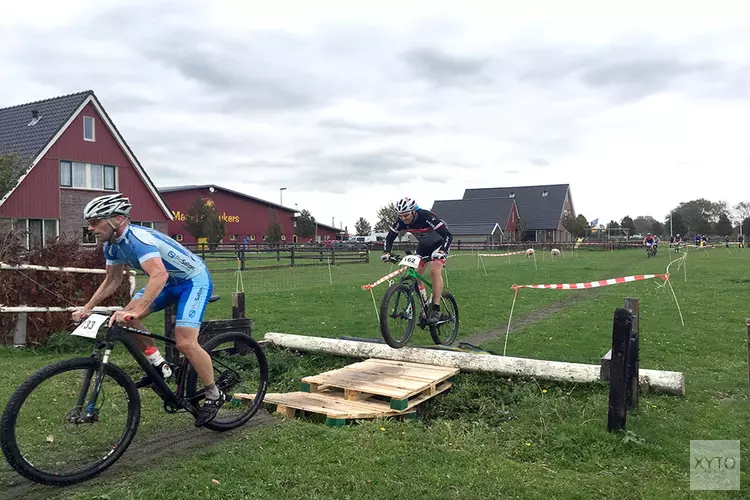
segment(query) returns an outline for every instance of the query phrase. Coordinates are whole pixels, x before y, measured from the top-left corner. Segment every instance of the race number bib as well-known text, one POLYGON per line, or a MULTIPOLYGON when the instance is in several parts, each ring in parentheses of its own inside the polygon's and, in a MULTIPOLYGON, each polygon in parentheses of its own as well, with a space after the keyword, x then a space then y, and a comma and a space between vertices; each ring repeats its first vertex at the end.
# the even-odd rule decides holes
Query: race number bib
POLYGON ((420 264, 421 260, 420 256, 412 254, 413 255, 408 255, 403 257, 399 264, 400 265, 406 266, 414 268, 418 268, 420 264))
POLYGON ((97 314, 92 314, 86 318, 71 334, 72 335, 95 339, 100 328, 104 322, 108 320, 108 316, 97 314))

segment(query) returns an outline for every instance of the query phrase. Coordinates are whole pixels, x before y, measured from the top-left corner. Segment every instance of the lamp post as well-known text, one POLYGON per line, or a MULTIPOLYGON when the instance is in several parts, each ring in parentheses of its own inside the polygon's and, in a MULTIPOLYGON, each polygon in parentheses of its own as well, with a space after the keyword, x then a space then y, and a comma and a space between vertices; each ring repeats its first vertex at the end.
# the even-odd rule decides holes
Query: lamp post
POLYGON ((284 190, 288 189, 285 187, 281 187, 279 188, 280 194, 280 205, 284 206, 283 205, 283 190, 284 190))

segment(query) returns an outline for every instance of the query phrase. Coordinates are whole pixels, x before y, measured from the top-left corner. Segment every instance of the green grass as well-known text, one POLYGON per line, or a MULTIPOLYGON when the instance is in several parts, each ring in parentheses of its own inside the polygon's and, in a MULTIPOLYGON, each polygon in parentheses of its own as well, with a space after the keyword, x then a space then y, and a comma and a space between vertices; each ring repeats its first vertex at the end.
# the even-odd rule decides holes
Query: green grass
MULTIPOLYGON (((745 316, 750 316, 747 288, 750 278, 750 251, 714 249, 689 253, 686 277, 672 265, 672 283, 686 323, 683 327, 670 290, 658 279, 582 291, 520 289, 513 314, 513 324, 548 304, 579 294, 582 301, 510 334, 507 355, 595 364, 611 346, 612 314, 627 296, 641 299, 641 368, 683 371, 686 379, 686 397, 642 393, 639 408, 628 413, 627 433, 607 433, 607 384, 576 385, 483 374, 460 373, 452 390, 425 403, 417 421, 368 421, 333 429, 314 419, 300 419, 258 429, 246 429, 212 447, 127 470, 127 474, 106 474, 81 488, 48 491, 53 498, 174 498, 200 496, 207 498, 637 498, 745 498, 750 483, 743 472, 741 492, 691 492, 689 488, 689 447, 691 439, 739 439, 747 456, 748 382, 745 316)), ((268 331, 331 337, 346 335, 377 338, 379 334, 372 296, 360 287, 389 272, 390 266, 374 262, 318 268, 248 271, 243 274, 248 316, 253 317, 256 339, 268 331)), ((457 299, 462 319, 459 340, 492 329, 505 330, 513 299, 512 284, 579 282, 634 274, 663 273, 670 258, 665 250, 652 260, 636 249, 611 252, 585 251, 554 260, 537 255, 537 263, 524 257, 484 257, 487 276, 476 256, 453 257, 448 263, 448 284, 457 299)), ((355 362, 351 359, 268 349, 273 391, 296 391, 301 377, 355 362)), ((0 349, 0 403, 4 403, 21 380, 43 365, 67 355, 47 351, 21 352, 0 349)), ((152 397, 145 405, 139 434, 188 424, 183 416, 164 415, 152 397)), ((223 299, 209 307, 208 318, 230 317, 236 275, 216 274, 216 291, 223 299)), ((0 484, 19 484, 19 477, 2 464, 0 484)), ((481 346, 501 353, 506 343, 499 336, 481 346)), ((417 330, 412 342, 429 345, 429 333, 417 330)), ((373 289, 378 304, 387 283, 373 289)), ((159 329, 162 319, 154 316, 148 325, 159 329)), ((122 352, 115 352, 115 362, 125 362, 122 352)))

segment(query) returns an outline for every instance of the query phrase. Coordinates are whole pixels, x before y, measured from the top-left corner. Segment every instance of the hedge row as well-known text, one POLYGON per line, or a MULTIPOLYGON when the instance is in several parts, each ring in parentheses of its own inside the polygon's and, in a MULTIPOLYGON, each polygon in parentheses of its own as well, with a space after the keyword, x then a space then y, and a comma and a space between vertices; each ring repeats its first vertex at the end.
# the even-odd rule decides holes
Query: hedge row
MULTIPOLYGON (((52 306, 63 307, 84 305, 93 294, 104 279, 104 274, 73 273, 25 270, 0 270, 0 304, 7 306, 52 306)), ((51 240, 43 249, 28 252, 20 242, 25 241, 24 234, 16 232, 6 232, 0 236, 0 261, 9 264, 30 264, 65 267, 104 269, 105 265, 102 246, 83 246, 80 242, 70 239, 51 240)), ((27 345, 44 345, 51 334, 62 331, 70 331, 74 327, 70 312, 54 312, 50 313, 28 313, 27 345)), ((12 344, 17 315, 12 313, 0 313, 0 343, 12 344)), ((125 305, 130 297, 128 280, 124 279, 118 291, 100 304, 104 306, 125 305)))

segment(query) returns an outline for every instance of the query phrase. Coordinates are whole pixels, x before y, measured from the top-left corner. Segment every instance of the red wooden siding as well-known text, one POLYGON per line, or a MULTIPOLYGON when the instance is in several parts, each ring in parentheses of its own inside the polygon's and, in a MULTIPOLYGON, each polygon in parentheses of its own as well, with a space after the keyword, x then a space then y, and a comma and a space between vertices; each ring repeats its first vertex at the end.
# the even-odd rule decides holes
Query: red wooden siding
POLYGON ((516 203, 513 203, 509 219, 506 225, 505 232, 508 233, 512 233, 516 231, 518 223, 519 217, 516 203))
POLYGON ((168 231, 171 237, 181 233, 184 243, 196 243, 196 239, 184 228, 184 218, 196 198, 209 199, 213 202, 218 215, 227 221, 226 234, 222 241, 223 243, 242 242, 245 236, 255 235, 255 240, 250 240, 251 243, 261 243, 270 219, 270 209, 276 210, 277 218, 288 243, 293 243, 293 210, 284 210, 264 203, 223 191, 219 187, 212 194, 207 188, 161 193, 176 220, 169 222, 168 231), (231 235, 236 235, 236 240, 230 240, 231 235))
POLYGON ((569 214, 575 216, 575 212, 574 212, 572 203, 570 198, 570 193, 568 190, 563 206, 563 211, 560 216, 559 224, 557 229, 560 231, 566 231, 562 223, 564 215, 564 210, 568 210, 569 214))
POLYGON ((36 167, 32 169, 22 182, 0 208, 0 217, 25 218, 39 218, 60 219, 60 211, 59 166, 55 160, 42 159, 36 167))
POLYGON ((318 225, 317 233, 320 240, 323 241, 328 240, 326 239, 334 240, 338 238, 341 239, 340 232, 342 230, 335 230, 322 227, 318 225))
POLYGON ((44 158, 50 158, 58 160, 68 160, 112 165, 133 168, 125 154, 119 146, 115 138, 109 131, 101 117, 97 112, 93 104, 89 103, 74 119, 67 129, 47 152, 44 158), (84 116, 95 117, 95 142, 85 141, 83 133, 83 122, 84 116))

